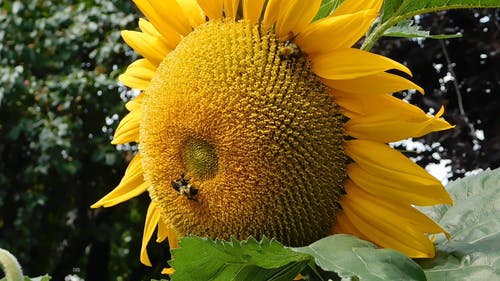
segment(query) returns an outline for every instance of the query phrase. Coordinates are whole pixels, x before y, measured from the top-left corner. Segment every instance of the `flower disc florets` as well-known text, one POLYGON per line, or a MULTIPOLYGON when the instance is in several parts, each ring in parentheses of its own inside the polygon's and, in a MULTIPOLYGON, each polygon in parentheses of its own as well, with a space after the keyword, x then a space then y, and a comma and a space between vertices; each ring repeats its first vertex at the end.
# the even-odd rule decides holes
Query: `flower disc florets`
POLYGON ((191 234, 221 238, 236 237, 245 240, 249 235, 274 237, 286 244, 297 246, 310 243, 329 234, 334 220, 346 175, 346 157, 344 153, 344 118, 333 101, 328 89, 311 70, 309 61, 293 43, 279 41, 271 30, 245 22, 214 20, 198 27, 181 41, 179 45, 161 63, 146 92, 140 128, 140 150, 143 157, 144 178, 151 184, 150 194, 159 207, 162 218, 181 235, 191 234), (186 178, 185 182, 198 191, 191 199, 181 195, 171 184, 182 176, 186 178))

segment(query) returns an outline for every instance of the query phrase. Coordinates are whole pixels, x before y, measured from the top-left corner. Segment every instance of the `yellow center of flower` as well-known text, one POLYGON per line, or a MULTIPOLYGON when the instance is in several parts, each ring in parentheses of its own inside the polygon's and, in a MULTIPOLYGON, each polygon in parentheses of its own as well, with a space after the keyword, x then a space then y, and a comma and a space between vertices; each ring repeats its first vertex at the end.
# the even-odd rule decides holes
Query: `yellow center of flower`
POLYGON ((146 92, 140 129, 140 143, 145 179, 151 183, 150 194, 159 207, 163 221, 182 236, 190 234, 222 238, 273 237, 287 245, 299 246, 307 244, 327 235, 332 227, 346 176, 346 157, 344 153, 344 121, 327 88, 311 70, 309 63, 292 42, 280 42, 272 31, 245 22, 211 21, 194 30, 164 59, 146 92))

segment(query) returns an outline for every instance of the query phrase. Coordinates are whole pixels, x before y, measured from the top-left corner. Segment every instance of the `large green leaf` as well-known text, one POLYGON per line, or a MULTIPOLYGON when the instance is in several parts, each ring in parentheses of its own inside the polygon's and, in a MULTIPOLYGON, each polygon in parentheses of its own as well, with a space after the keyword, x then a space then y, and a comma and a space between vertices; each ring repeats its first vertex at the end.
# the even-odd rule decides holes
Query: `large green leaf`
POLYGON ((492 171, 486 171, 474 176, 467 177, 449 184, 447 188, 454 201, 454 206, 438 206, 424 211, 446 229, 453 236, 450 240, 440 237, 436 240, 437 256, 433 259, 422 260, 421 263, 429 280, 500 280, 500 168, 492 171))
POLYGON ((181 239, 180 243, 181 247, 177 249, 172 250, 172 254, 176 258, 169 262, 171 266, 175 268, 175 273, 171 276, 173 281, 178 280, 186 281, 193 280, 197 281, 212 280, 250 280, 255 281, 264 280, 287 281, 291 280, 309 264, 313 258, 306 254, 297 252, 285 247, 277 241, 265 238, 259 242, 252 237, 245 241, 240 242, 235 240, 227 241, 213 240, 193 236, 189 236, 181 239))
POLYGON ((414 261, 403 255, 395 251, 387 249, 379 249, 371 243, 357 238, 353 236, 340 234, 327 237, 320 240, 308 246, 299 248, 293 248, 295 251, 312 255, 315 259, 316 264, 320 266, 323 270, 335 272, 343 278, 354 277, 360 280, 371 280, 375 281, 380 280, 426 280, 424 273, 420 267, 414 261))

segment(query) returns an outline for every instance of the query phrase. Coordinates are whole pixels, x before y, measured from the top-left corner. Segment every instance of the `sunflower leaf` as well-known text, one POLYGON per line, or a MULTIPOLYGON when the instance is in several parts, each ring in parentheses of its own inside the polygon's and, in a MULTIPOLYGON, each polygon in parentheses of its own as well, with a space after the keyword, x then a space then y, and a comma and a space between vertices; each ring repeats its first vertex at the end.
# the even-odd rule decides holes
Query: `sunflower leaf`
POLYGON ((440 39, 444 39, 462 37, 462 33, 451 34, 447 34, 431 35, 429 31, 421 30, 421 27, 417 25, 413 25, 414 21, 412 20, 405 20, 400 22, 395 26, 391 27, 384 32, 383 36, 392 37, 415 38, 423 38, 440 39))
POLYGON ((315 21, 326 17, 334 10, 344 1, 342 0, 322 0, 322 3, 318 12, 313 21, 315 21))
POLYGON ((356 277, 361 280, 426 280, 424 273, 420 267, 414 261, 403 255, 395 251, 387 249, 379 249, 371 243, 349 235, 340 234, 324 238, 308 246, 299 248, 291 248, 295 251, 311 255, 315 258, 315 263, 324 270, 335 272, 342 278, 356 277))
POLYGON ((500 7, 500 2, 496 0, 427 0, 423 1, 407 0, 385 0, 384 2, 379 20, 373 28, 368 33, 361 49, 369 51, 378 39, 385 35, 387 30, 401 22, 411 18, 417 15, 434 12, 452 9, 469 8, 493 8, 500 7))
POLYGON ((385 0, 383 6, 381 22, 383 23, 397 17, 406 19, 416 15, 445 10, 464 8, 489 8, 500 7, 500 4, 498 0, 449 0, 445 1, 441 0, 427 0, 423 1, 405 0, 385 0))
POLYGON ((228 241, 214 240, 192 236, 180 239, 180 248, 171 250, 175 259, 168 263, 175 268, 175 273, 171 276, 171 280, 181 280, 185 281, 194 280, 198 281, 209 280, 273 280, 280 281, 291 280, 308 265, 312 262, 312 257, 306 254, 293 251, 276 241, 265 238, 259 242, 252 237, 245 241, 232 240, 228 241))
POLYGON ((450 233, 452 237, 449 241, 442 237, 438 237, 436 244, 437 253, 435 258, 420 261, 429 280, 500 280, 500 168, 492 171, 488 170, 474 176, 470 176, 451 183, 446 187, 454 201, 454 206, 439 206, 423 210, 434 219, 450 233))

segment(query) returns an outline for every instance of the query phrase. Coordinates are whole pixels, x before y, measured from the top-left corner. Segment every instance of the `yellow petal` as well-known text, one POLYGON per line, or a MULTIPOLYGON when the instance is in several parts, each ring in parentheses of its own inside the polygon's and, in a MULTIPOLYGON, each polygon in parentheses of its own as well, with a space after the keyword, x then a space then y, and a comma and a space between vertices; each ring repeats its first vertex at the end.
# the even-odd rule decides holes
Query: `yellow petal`
POLYGON ((164 268, 161 273, 166 275, 170 275, 174 273, 175 271, 175 269, 173 268, 164 268))
POLYGON ((307 1, 301 0, 290 0, 280 11, 277 18, 276 26, 275 31, 279 39, 284 40, 288 40, 294 37, 304 30, 307 26, 312 20, 318 11, 321 4, 321 0, 311 0, 307 1))
POLYGON ((408 118, 420 115, 423 111, 419 108, 391 95, 384 94, 374 95, 369 95, 332 90, 335 102, 343 108, 351 112, 356 113, 352 116, 348 116, 350 118, 354 118, 353 116, 367 116, 377 114, 383 114, 383 112, 389 108, 408 118))
POLYGON ((179 247, 178 240, 178 236, 172 227, 171 227, 161 220, 160 220, 158 224, 158 227, 157 242, 161 242, 165 240, 165 238, 168 238, 169 246, 170 249, 178 248, 179 247))
MULTIPOLYGON (((407 188, 429 186, 434 187, 434 192, 428 196, 437 196, 436 200, 441 203, 452 203, 451 199, 440 182, 419 166, 402 154, 389 146, 381 143, 364 140, 351 140, 346 142, 345 151, 348 156, 362 169, 371 175, 397 183, 407 188)), ((352 180, 358 182, 361 177, 353 177, 352 180)))
MULTIPOLYGON (((353 117, 347 122, 345 128, 347 134, 356 138, 376 141, 384 143, 393 142, 413 137, 420 137, 429 133, 454 128, 446 121, 437 117, 433 117, 426 114, 422 111, 421 114, 409 116, 399 112, 399 108, 388 107, 376 114, 359 117, 353 117)), ((414 105, 407 104, 409 107, 414 105)))
POLYGON ((168 236, 168 234, 169 228, 167 224, 165 224, 161 219, 158 223, 158 227, 157 238, 156 242, 159 242, 157 243, 164 241, 168 236))
POLYGON ((393 142, 413 137, 420 137, 432 132, 450 129, 454 127, 444 120, 434 117, 427 116, 425 121, 415 119, 413 120, 397 119, 397 115, 388 118, 387 114, 384 116, 380 116, 376 115, 363 118, 353 118, 348 121, 345 128, 348 135, 361 139, 373 140, 384 143, 393 142))
POLYGON ((412 228, 417 229, 423 233, 430 234, 445 233, 444 229, 428 217, 416 209, 411 205, 397 200, 393 200, 386 198, 381 198, 378 193, 375 195, 364 190, 351 181, 347 181, 345 186, 347 194, 351 197, 352 200, 358 202, 367 212, 370 210, 375 213, 377 217, 386 218, 393 221, 397 221, 401 222, 401 228, 412 228), (391 215, 394 219, 390 219, 391 215))
POLYGON ((349 48, 362 37, 378 14, 375 10, 365 10, 352 14, 337 16, 331 16, 317 21, 308 26, 305 30, 298 35, 295 41, 306 54, 314 54, 329 53, 336 49, 349 48))
POLYGON ((157 226, 160 219, 160 213, 154 202, 152 201, 149 206, 147 212, 145 224, 143 234, 141 249, 140 254, 140 260, 143 264, 148 266, 152 266, 147 251, 147 245, 151 238, 157 226))
POLYGON ((120 122, 115 132, 113 139, 111 143, 114 144, 122 144, 132 142, 139 142, 139 135, 140 121, 142 110, 138 109, 139 110, 134 110, 128 113, 120 122))
POLYGON ((153 36, 146 33, 133 31, 123 30, 121 34, 125 42, 138 53, 147 59, 154 64, 158 65, 170 51, 163 41, 153 36))
MULTIPOLYGON (((410 89, 415 89, 421 93, 425 93, 423 89, 414 83, 407 79, 398 75, 385 72, 381 72, 376 74, 361 77, 353 79, 341 80, 334 80, 322 79, 323 83, 333 89, 351 93, 370 95, 391 94, 397 92, 410 89)), ((333 93, 335 96, 335 90, 333 93)))
POLYGON ((332 234, 348 234, 353 235, 364 240, 369 240, 369 238, 367 237, 355 227, 355 226, 349 219, 342 210, 339 210, 339 212, 336 216, 336 220, 330 232, 332 234))
POLYGON ((412 204, 420 206, 428 206, 446 203, 451 203, 451 199, 441 183, 432 178, 428 179, 420 179, 416 181, 412 181, 415 177, 411 176, 405 177, 400 177, 395 179, 391 178, 392 174, 372 174, 363 169, 358 163, 353 163, 348 166, 347 172, 350 179, 358 186, 367 192, 389 200, 399 201, 403 203, 412 204))
POLYGON ((196 27, 206 22, 205 15, 203 11, 196 0, 177 0, 180 6, 190 23, 192 27, 196 27))
POLYGON ((157 37, 161 36, 161 33, 155 28, 153 24, 150 23, 150 22, 143 18, 140 18, 139 21, 139 27, 141 31, 150 35, 157 37))
POLYGON ((383 0, 365 0, 361 1, 357 0, 346 0, 334 10, 332 14, 334 16, 338 16, 347 14, 351 14, 362 10, 374 9, 378 14, 378 12, 382 6, 383 2, 383 0))
POLYGON ((126 72, 119 76, 119 80, 125 85, 129 87, 141 90, 145 90, 148 87, 151 80, 156 72, 156 66, 154 65, 146 59, 139 59, 134 62, 128 66, 126 72))
POLYGON ((304 280, 304 277, 300 274, 299 274, 293 279, 294 281, 299 280, 304 280))
POLYGON ((137 73, 129 72, 125 72, 125 73, 119 76, 118 78, 120 82, 129 87, 135 89, 142 90, 146 89, 149 85, 150 80, 144 78, 139 76, 136 76, 137 73))
POLYGON ((141 194, 147 190, 149 184, 144 181, 142 167, 142 160, 140 154, 137 154, 131 161, 128 166, 126 170, 125 174, 120 183, 116 188, 101 199, 97 202, 91 206, 91 208, 106 207, 110 207, 128 200, 141 194))
MULTIPOLYGON (((171 26, 159 15, 157 13, 154 7, 150 4, 148 0, 133 0, 136 5, 140 10, 149 20, 154 25, 156 30, 161 33, 165 41, 169 43, 169 46, 173 45, 177 45, 180 41, 181 38, 178 32, 171 26)), ((169 49, 174 49, 173 47, 169 49)))
POLYGON ((434 246, 422 229, 431 232, 444 232, 441 228, 429 219, 416 211, 412 211, 410 208, 399 205, 391 205, 393 202, 386 202, 376 197, 369 195, 353 185, 348 183, 346 186, 346 194, 340 202, 346 215, 357 229, 369 237, 369 240, 380 246, 393 249, 401 252, 408 256, 416 258, 426 258, 434 256, 434 246), (419 220, 412 223, 412 219, 419 220))
POLYGON ((132 111, 137 109, 141 109, 142 104, 145 94, 143 91, 141 94, 140 94, 130 101, 125 104, 126 108, 130 111, 132 111))
MULTIPOLYGON (((334 102, 339 105, 341 110, 343 114, 349 118, 353 118, 356 116, 363 116, 367 114, 363 109, 369 109, 373 110, 374 105, 370 105, 369 101, 378 101, 382 100, 376 95, 365 95, 357 94, 333 89, 329 92, 334 96, 334 102)), ((384 94, 380 96, 385 96, 384 94)))
POLYGON ((176 33, 175 33, 168 38, 164 36, 155 28, 153 24, 146 20, 140 17, 139 22, 139 27, 141 31, 159 39, 168 49, 168 50, 172 50, 176 48, 177 44, 180 42, 180 38, 178 34, 176 33))
POLYGON ((186 36, 192 31, 192 26, 188 19, 185 15, 183 10, 177 2, 176 0, 160 0, 162 1, 149 0, 150 4, 157 14, 161 19, 163 21, 172 28, 179 34, 186 36))
POLYGON ((283 6, 287 5, 287 2, 284 0, 269 0, 266 7, 264 14, 263 23, 264 26, 270 26, 274 24, 277 21, 279 13, 283 6))
POLYGON ((256 24, 259 20, 261 16, 263 7, 265 0, 243 0, 243 15, 246 20, 251 24, 256 24))
POLYGON ((210 20, 219 19, 223 17, 223 11, 224 1, 226 0, 199 0, 197 1, 199 5, 203 10, 210 20))
POLYGON ((319 76, 323 78, 335 80, 352 79, 379 73, 392 69, 397 69, 411 75, 411 71, 405 66, 386 57, 360 50, 351 48, 349 49, 339 49, 331 53, 318 55, 311 55, 312 65, 312 70, 319 76))
POLYGON ((454 128, 449 123, 440 118, 445 109, 443 108, 433 117, 424 113, 421 109, 404 101, 390 95, 369 95, 349 93, 333 90, 334 100, 343 109, 343 113, 351 119, 346 124, 346 132, 352 136, 361 139, 367 139, 382 142, 391 142, 412 137, 419 137, 432 132, 454 128))
POLYGON ((224 0, 224 9, 225 17, 228 18, 236 18, 237 16, 238 10, 239 0, 224 0))
POLYGON ((346 215, 361 232, 369 237, 369 241, 370 241, 383 248, 389 248, 400 252, 412 258, 427 258, 435 256, 434 246, 430 240, 423 234, 412 232, 408 233, 403 231, 397 227, 387 222, 374 222, 370 220, 370 217, 363 216, 356 208, 355 203, 349 200, 345 200, 341 204, 346 215))
POLYGON ((168 240, 170 249, 180 248, 179 247, 179 236, 174 229, 171 228, 168 233, 168 240))

